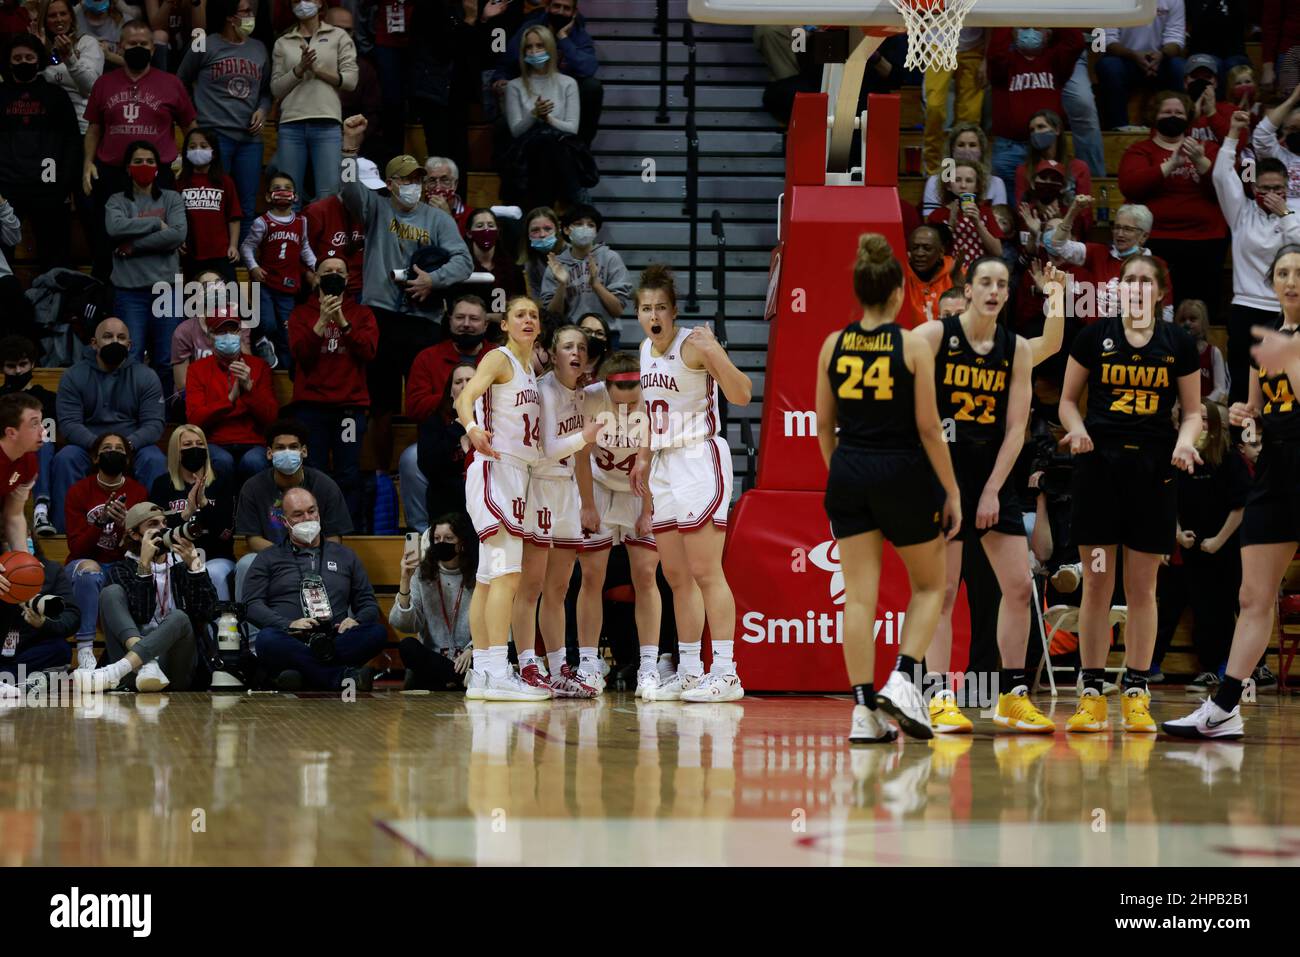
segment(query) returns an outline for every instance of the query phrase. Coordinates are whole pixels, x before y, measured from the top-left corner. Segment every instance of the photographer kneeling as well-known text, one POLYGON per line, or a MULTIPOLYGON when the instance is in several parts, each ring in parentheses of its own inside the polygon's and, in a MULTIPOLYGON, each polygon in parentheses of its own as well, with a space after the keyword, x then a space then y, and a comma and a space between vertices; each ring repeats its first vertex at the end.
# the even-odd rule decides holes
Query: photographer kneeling
POLYGON ((387 632, 364 567, 355 553, 344 545, 322 539, 320 515, 315 497, 305 489, 297 486, 283 493, 283 518, 291 533, 284 542, 259 552, 242 587, 248 620, 259 628, 253 648, 258 658, 282 690, 339 690, 346 680, 353 680, 358 690, 370 690, 372 677, 363 665, 385 648, 387 632))
POLYGON ((190 540, 168 529, 165 512, 151 501, 133 505, 125 517, 127 556, 109 570, 108 583, 100 594, 99 609, 105 636, 104 665, 92 671, 76 672, 96 690, 112 690, 134 673, 134 687, 138 692, 183 691, 191 687, 197 654, 196 632, 212 619, 217 596, 203 558, 190 540))

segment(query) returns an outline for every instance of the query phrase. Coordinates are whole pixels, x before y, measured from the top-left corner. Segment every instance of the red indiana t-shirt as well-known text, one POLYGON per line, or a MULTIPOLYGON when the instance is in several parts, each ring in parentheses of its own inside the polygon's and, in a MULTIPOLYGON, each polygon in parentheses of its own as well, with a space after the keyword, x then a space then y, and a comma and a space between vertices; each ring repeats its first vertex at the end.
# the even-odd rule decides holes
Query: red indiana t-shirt
POLYGON ((307 221, 308 241, 319 262, 329 258, 341 258, 346 262, 348 270, 347 292, 359 297, 363 284, 363 249, 366 239, 364 224, 353 219, 339 197, 335 195, 318 200, 305 207, 303 211, 307 221))
POLYGON ((158 149, 162 163, 169 165, 176 159, 178 152, 173 126, 185 128, 196 119, 195 109, 182 83, 175 75, 151 67, 139 80, 131 81, 125 68, 106 72, 95 81, 85 107, 85 120, 101 127, 101 137, 95 156, 99 162, 117 167, 123 163, 125 151, 131 142, 142 140, 150 142, 158 149))
POLYGON ((376 5, 374 28, 376 45, 388 48, 407 48, 411 42, 412 19, 415 6, 414 0, 380 0, 376 5))
POLYGON ((239 220, 242 214, 233 180, 227 174, 215 181, 206 173, 195 172, 177 182, 177 187, 185 205, 188 231, 186 240, 187 260, 225 259, 230 243, 228 223, 239 220))
POLYGON ((20 486, 31 484, 39 473, 39 464, 36 452, 25 453, 17 460, 10 460, 4 451, 0 448, 0 497, 7 496, 20 486))

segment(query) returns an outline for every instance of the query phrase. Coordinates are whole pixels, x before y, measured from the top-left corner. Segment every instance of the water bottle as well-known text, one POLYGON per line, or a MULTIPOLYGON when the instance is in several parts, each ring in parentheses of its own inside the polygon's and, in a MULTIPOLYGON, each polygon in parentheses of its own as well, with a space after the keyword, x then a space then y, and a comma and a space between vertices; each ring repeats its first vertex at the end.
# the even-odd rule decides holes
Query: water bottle
POLYGON ((1110 212, 1108 198, 1108 188, 1103 186, 1100 192, 1100 204, 1097 208, 1096 213, 1096 220, 1098 224, 1109 224, 1110 220, 1110 212))
POLYGON ((224 607, 217 621, 217 630, 218 646, 221 651, 239 653, 240 647, 239 620, 233 605, 224 605, 224 607))

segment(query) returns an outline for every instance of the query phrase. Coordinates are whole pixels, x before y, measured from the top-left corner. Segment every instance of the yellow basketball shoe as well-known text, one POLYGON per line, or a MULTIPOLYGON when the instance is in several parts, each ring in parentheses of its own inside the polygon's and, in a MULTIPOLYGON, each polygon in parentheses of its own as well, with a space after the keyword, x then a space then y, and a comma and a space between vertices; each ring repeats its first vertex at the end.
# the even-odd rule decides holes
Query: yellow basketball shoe
POLYGON ((933 731, 937 734, 970 734, 973 730, 973 724, 957 706, 954 693, 950 690, 942 690, 935 693, 929 704, 930 721, 933 731))
POLYGON ((1155 734, 1158 728, 1149 712, 1150 694, 1145 688, 1130 688, 1123 693, 1121 699, 1123 722, 1122 727, 1125 732, 1155 734))
POLYGON ((1015 732, 1037 734, 1052 734, 1056 729, 1054 723, 1040 712, 1028 696, 1028 688, 1024 685, 1017 685, 1011 692, 1000 694, 996 713, 993 720, 998 727, 1015 732))
POLYGON ((1085 689, 1080 696, 1078 708, 1067 722, 1067 733, 1095 733, 1108 730, 1108 709, 1105 697, 1090 689, 1085 689))

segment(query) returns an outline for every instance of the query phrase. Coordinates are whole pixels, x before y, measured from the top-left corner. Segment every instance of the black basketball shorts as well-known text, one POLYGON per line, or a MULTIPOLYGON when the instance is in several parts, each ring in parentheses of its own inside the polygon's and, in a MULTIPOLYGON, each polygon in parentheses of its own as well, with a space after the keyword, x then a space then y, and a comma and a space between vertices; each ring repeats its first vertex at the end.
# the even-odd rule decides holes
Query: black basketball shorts
POLYGON ((1077 546, 1124 546, 1136 551, 1163 555, 1173 553, 1177 529, 1177 491, 1176 470, 1171 461, 1171 449, 1164 446, 1153 448, 1121 446, 1096 449, 1075 457, 1071 491, 1071 538, 1077 546))
POLYGON ((1254 478, 1244 511, 1240 534, 1241 545, 1275 544, 1300 541, 1300 445, 1277 442, 1264 446, 1257 461, 1254 478))
POLYGON ((962 541, 976 541, 989 531, 1026 537, 1021 503, 1011 486, 1012 480, 1009 475, 999 491, 999 519, 994 525, 986 529, 977 529, 976 524, 978 504, 993 468, 1001 443, 965 444, 955 443, 950 446, 953 465, 961 497, 962 521, 959 537, 962 541))
POLYGON ((838 539, 877 530, 897 548, 929 541, 939 535, 944 494, 923 450, 891 451, 861 449, 840 445, 832 455, 824 503, 834 536, 838 539))

